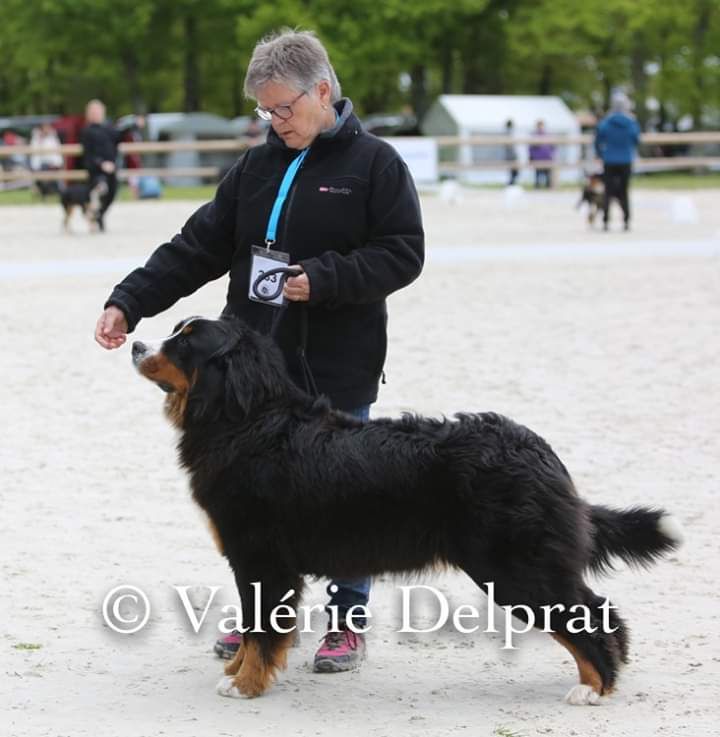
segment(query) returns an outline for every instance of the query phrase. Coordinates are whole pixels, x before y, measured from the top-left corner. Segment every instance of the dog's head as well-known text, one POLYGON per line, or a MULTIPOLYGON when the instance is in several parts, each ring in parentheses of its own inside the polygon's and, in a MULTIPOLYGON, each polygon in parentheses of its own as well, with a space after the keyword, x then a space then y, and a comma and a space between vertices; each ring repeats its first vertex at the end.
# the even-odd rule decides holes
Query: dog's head
POLYGON ((212 320, 193 316, 176 325, 171 335, 156 345, 135 341, 132 346, 133 363, 141 374, 159 386, 167 395, 165 410, 168 417, 178 428, 185 428, 188 422, 213 422, 223 418, 238 421, 248 416, 254 408, 282 397, 288 390, 289 383, 281 354, 273 342, 252 330, 238 319, 212 320))

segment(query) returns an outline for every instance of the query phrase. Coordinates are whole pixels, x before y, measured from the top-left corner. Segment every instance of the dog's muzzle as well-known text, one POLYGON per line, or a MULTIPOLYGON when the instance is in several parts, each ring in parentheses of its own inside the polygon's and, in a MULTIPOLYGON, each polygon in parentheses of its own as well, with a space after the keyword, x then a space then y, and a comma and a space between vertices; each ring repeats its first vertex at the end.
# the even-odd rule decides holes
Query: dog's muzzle
POLYGON ((138 368, 144 359, 150 352, 148 348, 145 344, 140 341, 133 342, 131 351, 132 355, 132 360, 135 367, 138 368))

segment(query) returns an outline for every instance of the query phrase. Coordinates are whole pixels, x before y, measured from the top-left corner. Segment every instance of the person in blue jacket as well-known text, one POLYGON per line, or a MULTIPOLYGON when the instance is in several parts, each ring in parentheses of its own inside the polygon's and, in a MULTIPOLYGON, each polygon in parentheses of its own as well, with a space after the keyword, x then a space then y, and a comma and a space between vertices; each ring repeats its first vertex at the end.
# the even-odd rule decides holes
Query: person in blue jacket
POLYGON ((597 126, 595 141, 596 154, 603 160, 605 189, 603 208, 603 221, 605 231, 609 226, 609 209, 611 200, 615 198, 619 201, 623 214, 625 231, 630 229, 630 210, 628 190, 632 164, 640 136, 640 128, 635 118, 630 115, 630 101, 624 93, 618 93, 612 97, 611 111, 597 126))

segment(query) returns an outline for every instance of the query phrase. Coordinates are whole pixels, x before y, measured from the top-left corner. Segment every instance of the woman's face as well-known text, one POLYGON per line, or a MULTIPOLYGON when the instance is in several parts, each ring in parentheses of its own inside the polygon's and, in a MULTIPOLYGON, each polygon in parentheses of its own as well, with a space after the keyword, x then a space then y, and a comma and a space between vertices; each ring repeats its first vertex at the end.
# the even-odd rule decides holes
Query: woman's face
POLYGON ((332 126, 334 122, 334 111, 330 102, 330 84, 322 80, 308 91, 297 90, 280 83, 269 82, 258 89, 256 97, 259 107, 269 111, 280 108, 279 112, 272 115, 271 124, 274 130, 289 148, 300 150, 308 147, 320 132, 332 126))

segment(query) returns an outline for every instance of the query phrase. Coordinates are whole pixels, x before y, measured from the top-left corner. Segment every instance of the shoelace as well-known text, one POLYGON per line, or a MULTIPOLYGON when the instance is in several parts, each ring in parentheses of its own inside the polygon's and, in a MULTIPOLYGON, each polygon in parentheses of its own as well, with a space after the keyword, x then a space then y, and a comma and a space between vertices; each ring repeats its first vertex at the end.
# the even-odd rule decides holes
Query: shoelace
POLYGON ((331 631, 326 633, 324 637, 319 640, 324 643, 329 650, 339 649, 346 642, 349 647, 353 650, 357 649, 357 635, 350 630, 341 630, 337 632, 331 631))

